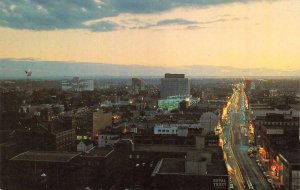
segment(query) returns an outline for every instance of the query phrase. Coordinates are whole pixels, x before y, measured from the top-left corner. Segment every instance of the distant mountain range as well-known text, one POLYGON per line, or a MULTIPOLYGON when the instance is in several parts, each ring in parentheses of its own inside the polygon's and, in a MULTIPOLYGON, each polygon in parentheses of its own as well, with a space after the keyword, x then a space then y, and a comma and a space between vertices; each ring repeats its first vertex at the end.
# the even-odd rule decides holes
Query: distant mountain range
POLYGON ((220 77, 243 76, 288 76, 293 77, 300 76, 300 70, 289 71, 285 71, 273 69, 261 68, 240 68, 221 66, 199 65, 176 67, 166 67, 162 66, 156 67, 137 65, 124 65, 81 62, 83 63, 75 62, 51 61, 42 61, 34 59, 0 59, 0 79, 22 79, 26 78, 25 71, 29 69, 32 71, 32 78, 36 79, 40 78, 41 79, 49 77, 55 77, 86 76, 84 77, 93 76, 97 76, 101 77, 110 76, 122 77, 129 76, 156 76, 161 77, 166 73, 183 73, 190 77, 220 77))

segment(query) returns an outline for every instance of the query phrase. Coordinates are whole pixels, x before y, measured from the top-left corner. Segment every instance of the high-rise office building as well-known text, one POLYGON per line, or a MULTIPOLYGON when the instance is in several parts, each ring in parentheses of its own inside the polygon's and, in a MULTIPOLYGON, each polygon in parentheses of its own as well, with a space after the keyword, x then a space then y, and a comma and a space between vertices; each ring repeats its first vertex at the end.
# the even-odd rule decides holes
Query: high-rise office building
POLYGON ((164 78, 161 79, 161 98, 167 98, 171 96, 189 96, 190 94, 190 86, 189 79, 184 77, 186 76, 183 74, 174 74, 166 73, 164 78))
POLYGON ((138 78, 132 78, 132 88, 134 92, 135 93, 139 93, 140 91, 145 89, 145 85, 143 80, 138 78))

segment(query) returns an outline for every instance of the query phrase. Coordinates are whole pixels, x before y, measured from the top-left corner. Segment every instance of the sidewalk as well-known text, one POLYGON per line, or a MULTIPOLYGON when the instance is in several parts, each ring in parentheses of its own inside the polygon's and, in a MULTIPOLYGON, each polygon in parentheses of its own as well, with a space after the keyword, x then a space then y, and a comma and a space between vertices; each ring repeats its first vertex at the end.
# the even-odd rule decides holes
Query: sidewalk
POLYGON ((279 180, 279 177, 275 176, 274 172, 273 172, 270 170, 268 170, 267 173, 273 181, 274 182, 274 186, 276 190, 285 190, 285 189, 283 186, 282 188, 279 180))
POLYGON ((271 185, 273 189, 280 190, 285 190, 285 188, 281 186, 279 179, 279 177, 275 176, 275 174, 270 170, 268 170, 268 161, 263 160, 260 156, 259 153, 256 155, 256 159, 259 160, 260 165, 261 163, 261 168, 262 172, 266 178, 267 179, 272 179, 273 183, 268 182, 271 184, 271 185))

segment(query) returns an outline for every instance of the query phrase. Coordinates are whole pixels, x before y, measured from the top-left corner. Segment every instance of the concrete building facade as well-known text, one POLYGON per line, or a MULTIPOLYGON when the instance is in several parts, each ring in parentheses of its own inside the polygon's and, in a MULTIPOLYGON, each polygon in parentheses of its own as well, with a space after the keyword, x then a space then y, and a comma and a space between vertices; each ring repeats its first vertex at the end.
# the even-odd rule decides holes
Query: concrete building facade
POLYGON ((189 79, 184 77, 186 76, 183 74, 173 74, 167 73, 166 75, 165 73, 165 78, 162 78, 161 81, 161 98, 167 98, 171 96, 189 96, 190 94, 190 86, 189 79))

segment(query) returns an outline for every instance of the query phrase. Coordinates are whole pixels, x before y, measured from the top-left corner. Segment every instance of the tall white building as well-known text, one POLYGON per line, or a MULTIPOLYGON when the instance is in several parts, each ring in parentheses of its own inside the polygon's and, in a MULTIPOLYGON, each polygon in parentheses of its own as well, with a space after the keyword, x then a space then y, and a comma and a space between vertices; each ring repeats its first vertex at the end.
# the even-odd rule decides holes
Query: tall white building
POLYGON ((94 91, 94 80, 81 80, 79 86, 80 84, 80 91, 94 91))
POLYGON ((183 74, 174 74, 166 73, 164 78, 161 79, 161 91, 160 89, 161 94, 161 98, 167 98, 171 96, 189 96, 190 94, 190 86, 189 79, 184 77, 186 76, 183 74))

